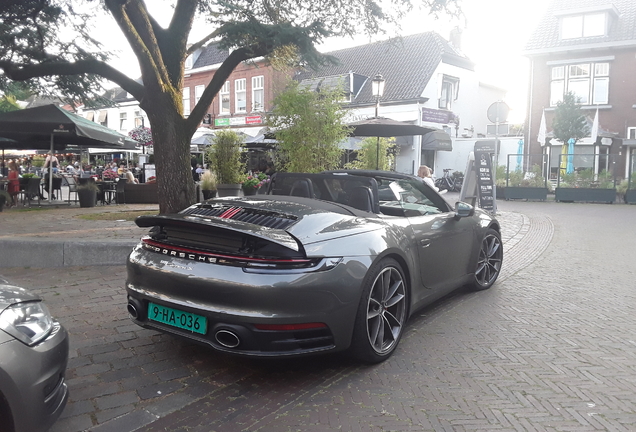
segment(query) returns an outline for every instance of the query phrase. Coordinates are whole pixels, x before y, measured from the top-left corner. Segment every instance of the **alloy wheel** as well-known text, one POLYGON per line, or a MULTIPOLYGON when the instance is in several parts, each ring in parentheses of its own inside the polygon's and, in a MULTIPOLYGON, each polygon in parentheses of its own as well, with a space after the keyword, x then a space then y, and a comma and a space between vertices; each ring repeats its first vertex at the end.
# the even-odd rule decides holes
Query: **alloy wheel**
POLYGON ((503 252, 501 241, 498 235, 493 232, 488 232, 482 241, 475 275, 477 284, 482 288, 488 288, 494 283, 498 276, 501 268, 503 252))
POLYGON ((367 310, 367 334, 370 345, 376 353, 383 354, 391 351, 398 340, 406 320, 406 306, 405 285, 401 273, 395 268, 390 266, 383 269, 378 275, 373 283, 369 296, 367 310))

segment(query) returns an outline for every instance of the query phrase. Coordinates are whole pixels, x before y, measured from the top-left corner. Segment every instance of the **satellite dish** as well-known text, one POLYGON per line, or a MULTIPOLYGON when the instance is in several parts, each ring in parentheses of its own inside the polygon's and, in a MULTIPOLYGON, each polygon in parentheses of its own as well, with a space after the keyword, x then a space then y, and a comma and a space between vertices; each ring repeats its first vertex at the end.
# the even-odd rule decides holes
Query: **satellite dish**
POLYGON ((498 101, 491 104, 487 111, 487 116, 490 121, 494 123, 502 123, 506 122, 510 110, 508 106, 504 101, 498 101))

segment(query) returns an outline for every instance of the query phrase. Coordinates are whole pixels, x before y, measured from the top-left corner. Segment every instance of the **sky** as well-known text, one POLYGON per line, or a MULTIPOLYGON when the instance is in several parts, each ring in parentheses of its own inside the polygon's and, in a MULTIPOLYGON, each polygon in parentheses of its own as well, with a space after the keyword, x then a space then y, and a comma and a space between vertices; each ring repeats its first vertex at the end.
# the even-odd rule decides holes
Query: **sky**
MULTIPOLYGON (((510 107, 509 122, 514 123, 524 122, 529 75, 529 61, 521 54, 529 37, 547 8, 550 0, 461 0, 460 5, 465 17, 456 20, 444 15, 436 18, 414 14, 402 23, 401 35, 408 35, 434 30, 447 40, 451 30, 457 26, 462 29, 462 52, 476 64, 476 70, 481 81, 508 90, 505 100, 510 107)), ((131 77, 135 78, 139 76, 139 69, 135 58, 130 51, 126 50, 127 43, 119 31, 113 31, 107 27, 117 25, 111 20, 104 20, 97 32, 109 32, 107 47, 120 52, 119 58, 111 60, 111 64, 131 77)), ((370 40, 364 37, 353 39, 336 39, 328 40, 318 48, 323 52, 355 46, 388 38, 387 35, 370 40)), ((171 13, 168 0, 153 0, 148 2, 151 13, 163 24, 168 24, 171 13)), ((192 34, 198 37, 205 33, 195 28, 192 34)))

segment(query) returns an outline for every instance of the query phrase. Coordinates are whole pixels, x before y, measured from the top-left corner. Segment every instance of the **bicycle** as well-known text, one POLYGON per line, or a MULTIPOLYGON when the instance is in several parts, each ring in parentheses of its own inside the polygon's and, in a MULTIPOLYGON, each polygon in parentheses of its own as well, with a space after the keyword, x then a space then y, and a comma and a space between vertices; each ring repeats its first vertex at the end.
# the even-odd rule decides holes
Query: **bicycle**
POLYGON ((445 190, 451 191, 455 191, 456 186, 455 185, 455 180, 450 173, 451 169, 443 169, 444 173, 442 177, 435 179, 435 185, 440 191, 445 190))

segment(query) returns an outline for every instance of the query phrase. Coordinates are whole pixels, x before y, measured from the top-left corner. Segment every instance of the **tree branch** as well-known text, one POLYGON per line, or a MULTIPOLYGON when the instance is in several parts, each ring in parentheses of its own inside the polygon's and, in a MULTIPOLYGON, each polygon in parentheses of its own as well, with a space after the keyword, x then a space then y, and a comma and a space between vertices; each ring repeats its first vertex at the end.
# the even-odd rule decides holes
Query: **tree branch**
POLYGON ((117 84, 141 102, 145 95, 145 89, 143 85, 133 80, 104 62, 92 59, 73 62, 64 62, 66 61, 43 63, 32 65, 20 66, 7 61, 0 61, 0 67, 8 78, 17 81, 23 81, 34 78, 58 75, 70 75, 93 74, 100 76, 117 84))
POLYGON ((216 37, 217 37, 220 32, 218 28, 216 30, 206 36, 197 42, 191 45, 186 52, 186 55, 190 55, 196 51, 198 49, 204 46, 207 42, 216 37))

